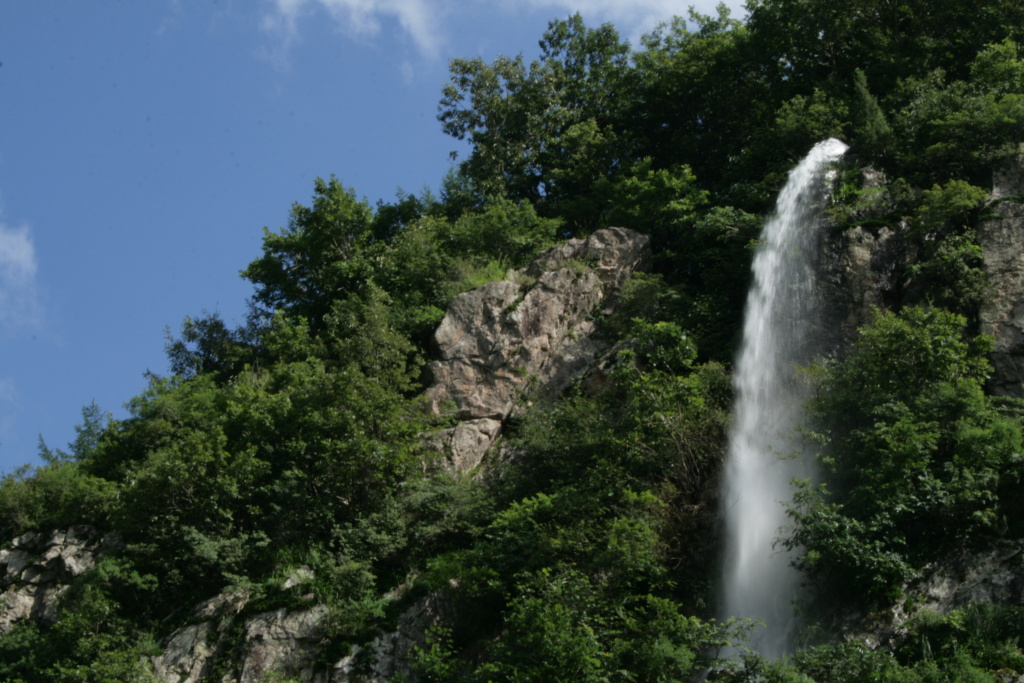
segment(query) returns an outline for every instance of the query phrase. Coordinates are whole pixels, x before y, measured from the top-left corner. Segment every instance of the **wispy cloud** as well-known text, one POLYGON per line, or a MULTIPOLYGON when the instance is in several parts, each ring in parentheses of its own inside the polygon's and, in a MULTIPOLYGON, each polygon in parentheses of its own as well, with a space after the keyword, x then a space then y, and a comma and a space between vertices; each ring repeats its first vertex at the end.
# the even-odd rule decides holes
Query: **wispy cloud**
MULTIPOLYGON (((263 29, 275 36, 278 43, 267 55, 278 66, 286 64, 290 50, 299 37, 299 25, 302 18, 324 11, 334 20, 341 31, 353 37, 372 38, 378 35, 389 22, 395 22, 399 28, 415 45, 422 56, 429 59, 437 58, 449 37, 445 32, 445 18, 461 8, 455 0, 270 0, 271 8, 263 17, 263 29)), ((615 24, 622 35, 635 38, 676 14, 685 14, 687 6, 693 5, 700 13, 715 15, 720 0, 695 0, 684 5, 677 0, 475 0, 475 4, 497 7, 505 11, 550 11, 554 17, 580 12, 591 26, 609 21, 615 24)), ((742 0, 725 0, 736 16, 743 16, 742 0)))
POLYGON ((35 250, 28 227, 24 226, 12 228, 0 222, 0 331, 7 333, 38 327, 41 321, 41 308, 39 304, 37 289, 37 263, 35 250))
MULTIPOLYGON (((660 23, 668 20, 675 15, 687 16, 689 6, 694 8, 698 13, 717 16, 717 7, 723 0, 694 0, 684 3, 674 0, 505 0, 507 6, 526 6, 538 10, 548 9, 559 10, 564 14, 580 13, 590 26, 607 22, 614 23, 622 36, 628 36, 634 42, 644 33, 651 31, 660 23)), ((731 9, 733 16, 744 17, 743 0, 725 0, 724 4, 731 9)))
POLYGON ((373 38, 381 32, 385 23, 396 22, 401 31, 412 41, 422 56, 431 59, 438 58, 443 41, 440 18, 446 10, 447 0, 272 0, 272 10, 263 16, 262 28, 276 38, 278 44, 266 55, 279 67, 287 65, 288 54, 299 37, 298 25, 301 18, 314 15, 318 11, 325 11, 342 32, 352 37, 373 38))
POLYGON ((182 5, 182 0, 170 0, 168 4, 168 13, 162 21, 157 30, 157 35, 162 35, 177 28, 181 25, 184 14, 184 9, 182 5))

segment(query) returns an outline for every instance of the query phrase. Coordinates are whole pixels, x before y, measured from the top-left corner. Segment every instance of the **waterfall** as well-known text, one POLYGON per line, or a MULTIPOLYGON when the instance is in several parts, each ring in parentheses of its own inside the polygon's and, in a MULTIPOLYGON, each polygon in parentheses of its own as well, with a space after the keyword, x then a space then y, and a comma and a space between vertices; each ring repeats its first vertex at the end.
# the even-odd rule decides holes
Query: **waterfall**
POLYGON ((812 465, 802 454, 796 434, 805 397, 797 375, 797 366, 813 359, 815 336, 808 332, 816 325, 814 298, 814 263, 819 243, 817 226, 827 189, 827 170, 848 148, 843 142, 832 139, 817 144, 805 159, 793 169, 777 201, 775 215, 765 224, 753 266, 753 280, 746 305, 743 340, 733 379, 737 398, 723 482, 724 523, 726 532, 721 616, 759 619, 766 625, 753 633, 752 644, 765 657, 777 657, 790 652, 796 621, 792 602, 799 590, 799 575, 785 550, 773 546, 787 520, 783 503, 791 501, 791 479, 812 476, 812 465))

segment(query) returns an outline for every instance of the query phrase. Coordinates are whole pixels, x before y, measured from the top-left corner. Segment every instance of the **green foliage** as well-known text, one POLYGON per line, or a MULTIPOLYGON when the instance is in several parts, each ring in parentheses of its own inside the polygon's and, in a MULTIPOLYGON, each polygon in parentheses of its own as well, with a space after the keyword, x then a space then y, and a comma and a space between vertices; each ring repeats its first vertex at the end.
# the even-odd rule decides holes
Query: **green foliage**
POLYGON ((783 103, 778 111, 775 122, 778 142, 788 151, 793 162, 799 160, 816 142, 833 137, 844 137, 844 125, 849 115, 846 105, 828 96, 825 92, 816 89, 810 97, 798 95, 783 103))
POLYGON ((854 144, 868 160, 884 159, 890 151, 894 142, 892 130, 883 111, 874 95, 868 90, 867 75, 859 68, 854 70, 854 87, 855 93, 852 113, 853 135, 854 144))
POLYGON ((737 635, 729 624, 721 628, 681 614, 675 602, 645 594, 618 601, 610 600, 598 583, 573 568, 563 566, 522 575, 509 595, 502 638, 488 647, 481 664, 473 669, 455 660, 451 631, 441 631, 429 643, 429 649, 421 649, 417 669, 427 680, 504 681, 530 680, 559 681, 603 681, 611 679, 650 682, 688 680, 709 663, 705 655, 737 635))
POLYGON ((611 315, 604 317, 602 321, 605 330, 613 340, 627 338, 632 328, 634 319, 656 320, 660 318, 673 298, 675 293, 665 285, 663 276, 656 274, 635 272, 623 285, 619 292, 611 315))
POLYGON ((553 214, 563 200, 578 207, 567 216, 572 231, 594 230, 583 196, 592 195, 594 182, 614 171, 619 143, 608 124, 624 102, 613 95, 623 90, 628 51, 611 25, 589 30, 577 14, 565 20, 551 22, 541 42, 541 59, 527 66, 521 57, 500 57, 488 65, 480 59, 451 61, 451 80, 444 87, 438 115, 444 132, 460 140, 469 139, 473 151, 459 168, 482 196, 525 200, 550 207, 553 214))
POLYGON ((0 478, 0 538, 10 538, 27 531, 45 531, 85 523, 103 526, 108 524, 117 494, 116 486, 111 482, 88 474, 76 462, 53 462, 33 468, 24 467, 0 478))
POLYGON ((369 266, 363 253, 372 238, 372 210, 365 201, 357 200, 354 191, 344 187, 333 177, 326 182, 318 178, 314 184, 315 195, 311 207, 294 204, 288 227, 276 233, 264 229, 263 256, 249 265, 241 274, 256 285, 255 302, 269 312, 282 310, 293 316, 306 318, 316 326, 334 300, 356 290, 368 275, 369 266))
POLYGON ((988 194, 985 190, 960 180, 954 180, 942 185, 936 184, 929 190, 923 190, 920 204, 911 222, 912 229, 918 234, 942 232, 963 227, 968 224, 970 214, 985 200, 988 194))
POLYGON ((1019 606, 976 605, 952 611, 943 616, 930 612, 919 612, 909 623, 894 648, 872 650, 856 641, 813 647, 797 653, 786 663, 765 661, 757 657, 747 656, 742 669, 731 671, 715 680, 783 683, 814 681, 827 681, 831 683, 859 683, 863 681, 883 681, 887 683, 951 683, 970 682, 987 683, 1018 675, 1024 668, 1024 662, 1018 644, 1024 624, 1019 606))
POLYGON ((101 454, 84 465, 92 475, 123 481, 113 516, 140 560, 170 572, 169 592, 214 589, 229 576, 267 572, 275 550, 303 542, 350 543, 365 518, 387 510, 401 483, 420 470, 413 448, 423 424, 418 402, 405 397, 411 391, 413 346, 390 326, 387 296, 371 286, 365 296, 351 295, 334 303, 322 319, 320 336, 313 338, 307 325, 276 317, 265 332, 265 348, 280 360, 265 369, 244 369, 225 384, 209 373, 186 380, 152 378, 149 390, 129 404, 133 416, 112 433, 101 454))
POLYGON ((751 244, 758 236, 762 223, 761 218, 736 207, 728 206, 715 206, 699 218, 689 238, 662 253, 666 267, 672 269, 667 281, 679 284, 679 296, 675 305, 670 308, 670 315, 692 334, 706 358, 727 364, 733 360, 741 332, 742 318, 750 275, 751 244))
POLYGON ((988 182, 992 164, 1015 151, 1024 117, 1024 91, 1021 87, 1019 50, 1015 42, 1004 40, 979 52, 969 64, 971 72, 964 80, 951 80, 944 71, 936 71, 902 81, 891 96, 896 110, 893 127, 901 143, 897 161, 905 171, 917 178, 933 182, 956 178, 966 178, 975 182, 988 182))
POLYGON ((858 67, 885 92, 896 79, 913 77, 934 69, 943 69, 959 77, 964 76, 968 64, 984 46, 1013 34, 1024 21, 1024 9, 1010 0, 985 0, 968 6, 961 3, 924 0, 902 0, 898 2, 863 0, 857 3, 855 10, 821 0, 757 0, 750 4, 748 25, 755 38, 756 49, 781 87, 784 81, 794 88, 828 81, 832 78, 848 78, 858 67))
POLYGON ((602 661, 607 655, 602 651, 601 638, 607 628, 597 602, 597 594, 586 577, 570 568, 554 574, 542 568, 536 575, 524 577, 516 587, 506 619, 507 634, 496 649, 494 661, 484 665, 483 670, 488 676, 495 675, 504 680, 597 681, 604 679, 602 661))
POLYGON ((464 214, 454 223, 443 237, 444 245, 449 252, 465 257, 487 258, 507 263, 511 267, 521 267, 540 251, 552 245, 559 231, 560 221, 541 218, 529 203, 512 201, 507 199, 496 199, 489 202, 481 212, 464 214))
POLYGON ((999 481, 1020 469, 1014 454, 1022 447, 1019 424, 999 414, 981 390, 988 371, 984 338, 969 344, 962 339, 964 318, 936 309, 909 308, 899 315, 881 314, 865 329, 847 358, 825 368, 812 409, 817 421, 828 485, 819 487, 801 486, 790 513, 797 526, 787 545, 805 549, 797 563, 833 591, 870 600, 890 599, 915 569, 951 547, 980 540, 982 534, 991 533, 1000 514, 999 481))
POLYGON ((635 53, 634 82, 638 91, 625 96, 630 105, 624 126, 636 148, 635 159, 652 158, 655 168, 670 168, 685 164, 693 169, 702 188, 728 190, 738 179, 734 169, 760 131, 771 127, 776 111, 784 99, 768 91, 761 61, 749 53, 750 33, 741 22, 730 17, 728 8, 721 4, 714 18, 691 11, 688 17, 675 17, 642 39, 644 50, 635 53))
POLYGON ((636 163, 623 174, 600 185, 607 188, 609 207, 605 219, 608 224, 626 227, 648 234, 657 242, 659 247, 679 241, 680 234, 692 225, 696 210, 707 202, 707 193, 696 185, 696 178, 689 167, 683 166, 667 169, 653 169, 651 158, 645 158, 636 163))
POLYGON ((237 374, 247 365, 254 365, 259 361, 258 348, 259 330, 251 320, 248 325, 231 330, 218 314, 207 314, 200 318, 185 317, 179 338, 174 338, 168 329, 165 347, 172 373, 184 377, 191 377, 202 374, 212 374, 225 380, 237 374))
POLYGON ((122 607, 103 585, 87 579, 79 583, 61 599, 61 616, 53 626, 41 626, 32 622, 22 622, 0 639, 0 676, 6 681, 20 681, 26 683, 60 682, 105 683, 109 681, 153 681, 144 657, 156 653, 156 645, 148 633, 141 631, 124 615, 122 607))
POLYGON ((92 475, 89 471, 90 463, 101 456, 105 433, 111 428, 110 415, 93 402, 82 408, 83 422, 74 428, 76 436, 68 446, 68 451, 50 449, 40 436, 39 455, 44 464, 36 467, 26 465, 0 477, 0 538, 10 538, 26 531, 45 531, 85 523, 103 526, 108 524, 117 494, 116 486, 111 482, 92 475))
POLYGON ((983 266, 982 248, 973 240, 973 233, 962 235, 953 235, 935 243, 926 243, 924 258, 909 267, 906 273, 912 285, 917 285, 934 304, 969 318, 975 317, 987 288, 987 279, 983 266))

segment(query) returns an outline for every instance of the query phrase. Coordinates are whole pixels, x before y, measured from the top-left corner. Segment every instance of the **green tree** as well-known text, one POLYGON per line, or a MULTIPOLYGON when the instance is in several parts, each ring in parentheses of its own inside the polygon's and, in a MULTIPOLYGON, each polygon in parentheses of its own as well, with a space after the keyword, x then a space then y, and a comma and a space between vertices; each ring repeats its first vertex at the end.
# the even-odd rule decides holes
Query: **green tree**
POLYGON ((1023 25, 1024 8, 1011 0, 986 0, 968 5, 950 0, 859 0, 841 6, 821 0, 755 0, 750 3, 748 24, 769 69, 775 71, 774 84, 804 89, 811 83, 826 83, 832 78, 849 79, 857 68, 863 69, 869 80, 886 93, 901 78, 917 77, 934 69, 942 69, 958 79, 965 76, 965 68, 985 45, 1010 37, 1023 25))
POLYGON ((798 564, 830 589, 849 597, 890 598, 918 567, 949 548, 978 541, 984 533, 992 533, 1001 511, 1000 480, 1019 478, 1020 428, 1016 421, 1000 414, 982 392, 988 370, 984 337, 969 343, 963 339, 964 318, 938 309, 907 308, 899 316, 883 312, 863 331, 848 356, 825 368, 812 409, 823 447, 819 458, 826 471, 826 485, 799 487, 791 514, 796 526, 788 546, 803 549, 798 564))
POLYGON ((318 178, 314 184, 314 198, 311 207, 294 204, 288 227, 276 233, 264 229, 263 255, 242 271, 242 275, 256 286, 254 301, 268 314, 280 310, 292 316, 305 318, 317 328, 333 302, 358 288, 371 272, 365 251, 372 242, 373 212, 367 203, 356 199, 354 191, 344 187, 333 177, 326 182, 318 178))
POLYGON ((1017 42, 1005 40, 982 48, 967 64, 968 73, 957 79, 944 70, 937 70, 901 81, 891 95, 889 107, 895 111, 891 119, 898 144, 896 148, 896 161, 902 172, 919 184, 944 183, 952 179, 964 179, 975 184, 987 184, 991 178, 991 168, 994 163, 1018 150, 1019 132, 1024 122, 1024 72, 1017 42))
POLYGON ((742 22, 730 17, 728 8, 721 4, 715 17, 690 12, 689 17, 676 17, 643 38, 643 50, 636 52, 633 78, 637 91, 630 100, 628 112, 623 123, 637 159, 650 157, 656 170, 686 164, 692 168, 702 189, 728 190, 737 180, 733 170, 737 161, 750 147, 763 129, 771 125, 775 111, 784 99, 766 89, 761 66, 750 52, 749 33, 742 22))
POLYGON ((613 174, 622 155, 615 125, 617 113, 625 103, 629 50, 609 24, 595 29, 587 28, 578 14, 566 20, 551 22, 540 43, 541 58, 527 66, 522 57, 500 57, 490 65, 480 59, 451 61, 451 80, 444 88, 438 117, 446 134, 471 143, 470 156, 460 165, 460 174, 469 179, 480 196, 529 201, 539 207, 543 215, 564 217, 570 230, 576 234, 592 232, 600 201, 593 196, 594 183, 613 174))
POLYGON ((854 101, 852 114, 853 140, 855 145, 868 160, 885 158, 890 151, 893 143, 893 132, 879 103, 868 87, 867 75, 859 68, 854 71, 854 101))

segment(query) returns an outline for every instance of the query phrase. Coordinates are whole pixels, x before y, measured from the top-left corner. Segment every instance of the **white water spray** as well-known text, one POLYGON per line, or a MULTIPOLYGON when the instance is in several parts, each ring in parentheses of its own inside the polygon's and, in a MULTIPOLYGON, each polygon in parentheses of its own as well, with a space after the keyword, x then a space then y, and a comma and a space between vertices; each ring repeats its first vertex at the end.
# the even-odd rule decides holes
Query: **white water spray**
POLYGON ((799 577, 788 553, 773 546, 787 520, 783 503, 791 501, 791 479, 812 476, 811 464, 802 456, 796 433, 805 396, 796 375, 796 366, 812 360, 814 340, 808 332, 817 319, 813 301, 814 263, 819 241, 816 229, 827 187, 827 169, 847 150, 845 143, 832 139, 817 144, 805 159, 793 169, 777 201, 776 214, 764 225, 760 247, 753 263, 753 280, 746 306, 743 342, 733 378, 737 397, 723 484, 726 540, 722 617, 745 617, 765 621, 765 628, 754 633, 752 644, 765 657, 777 657, 790 652, 796 621, 792 603, 799 589, 799 577))

